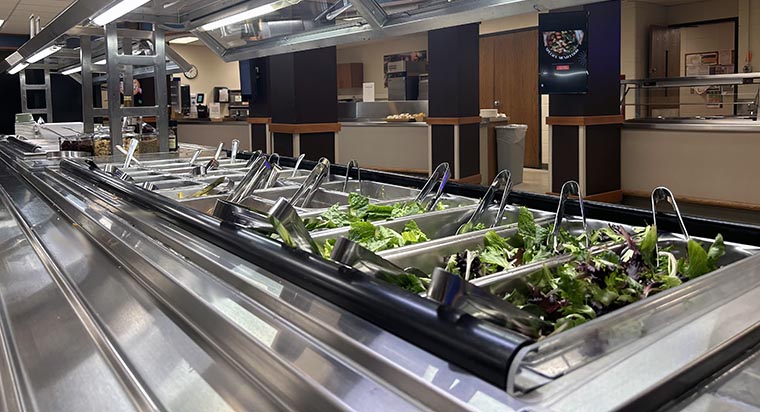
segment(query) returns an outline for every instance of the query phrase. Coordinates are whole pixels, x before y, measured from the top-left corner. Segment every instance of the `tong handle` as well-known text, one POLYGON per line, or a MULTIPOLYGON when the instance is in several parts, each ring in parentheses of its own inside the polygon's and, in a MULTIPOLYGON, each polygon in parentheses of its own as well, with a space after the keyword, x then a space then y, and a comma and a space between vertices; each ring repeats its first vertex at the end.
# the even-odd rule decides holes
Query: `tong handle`
POLYGON ((139 143, 139 139, 137 138, 131 138, 130 143, 125 161, 123 167, 124 168, 128 168, 134 156, 135 150, 136 150, 139 143))
POLYGON ((289 201, 291 204, 296 205, 300 202, 301 206, 307 205, 311 200, 324 179, 329 173, 330 161, 324 157, 321 157, 314 168, 296 192, 292 196, 289 201))
POLYGON ((682 217, 681 213, 674 196, 671 190, 666 187, 661 186, 653 189, 651 196, 651 202, 653 223, 656 228, 657 226, 656 215, 657 217, 656 205, 663 200, 667 201, 673 208, 679 223, 682 233, 687 240, 690 238, 682 217))
POLYGON ((220 156, 224 146, 224 142, 220 142, 215 153, 213 158, 214 160, 218 160, 220 156))
POLYGON ((349 179, 350 170, 353 166, 357 171, 357 176, 359 184, 359 194, 362 194, 361 176, 358 161, 352 158, 347 164, 346 168, 346 172, 345 179, 342 190, 344 192, 346 192, 349 179))
POLYGON ((421 204, 435 188, 436 183, 440 182, 435 196, 431 202, 425 209, 429 211, 432 210, 438 202, 441 196, 450 176, 450 168, 449 163, 445 162, 439 164, 421 190, 415 200, 421 204))
POLYGON ((230 162, 233 163, 236 161, 237 155, 239 148, 240 141, 237 139, 233 139, 231 145, 232 146, 230 156, 230 162))
POLYGON ((507 203, 507 199, 511 190, 512 183, 511 178, 511 172, 507 168, 498 173, 492 182, 484 196, 479 203, 476 209, 472 214, 466 223, 461 226, 457 231, 458 235, 464 228, 477 223, 493 201, 499 188, 503 186, 504 190, 497 213, 496 218, 490 227, 495 227, 502 219, 507 203))
POLYGON ((304 159, 305 158, 305 154, 301 154, 297 159, 291 177, 295 177, 299 167, 301 163, 304 159))
POLYGON ((200 155, 202 151, 202 149, 197 149, 193 154, 189 162, 189 165, 192 166, 194 165, 200 155))
POLYGON ((564 218, 565 204, 571 194, 577 195, 582 219, 583 229, 586 235, 585 238, 585 245, 587 250, 589 247, 589 234, 585 214, 582 195, 579 184, 575 181, 570 180, 564 183, 561 190, 559 205, 555 216, 553 232, 550 237, 554 252, 558 251, 558 239, 561 223, 564 218))

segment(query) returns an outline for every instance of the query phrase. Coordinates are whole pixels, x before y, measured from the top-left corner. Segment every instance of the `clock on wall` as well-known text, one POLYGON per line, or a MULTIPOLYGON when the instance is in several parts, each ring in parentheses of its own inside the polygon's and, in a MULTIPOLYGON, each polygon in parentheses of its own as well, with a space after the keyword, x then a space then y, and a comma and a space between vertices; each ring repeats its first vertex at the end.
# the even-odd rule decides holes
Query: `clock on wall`
POLYGON ((198 74, 198 70, 196 66, 193 65, 188 71, 184 72, 184 76, 188 79, 194 79, 196 78, 198 74))

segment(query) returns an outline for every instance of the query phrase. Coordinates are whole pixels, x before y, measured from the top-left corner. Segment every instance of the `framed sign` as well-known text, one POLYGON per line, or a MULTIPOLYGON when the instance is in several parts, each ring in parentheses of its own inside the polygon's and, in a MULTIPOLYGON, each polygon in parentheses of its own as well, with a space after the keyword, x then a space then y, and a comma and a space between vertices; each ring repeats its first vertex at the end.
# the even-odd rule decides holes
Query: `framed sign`
POLYGON ((583 94, 587 92, 588 72, 588 12, 547 13, 539 15, 539 87, 541 94, 583 94))

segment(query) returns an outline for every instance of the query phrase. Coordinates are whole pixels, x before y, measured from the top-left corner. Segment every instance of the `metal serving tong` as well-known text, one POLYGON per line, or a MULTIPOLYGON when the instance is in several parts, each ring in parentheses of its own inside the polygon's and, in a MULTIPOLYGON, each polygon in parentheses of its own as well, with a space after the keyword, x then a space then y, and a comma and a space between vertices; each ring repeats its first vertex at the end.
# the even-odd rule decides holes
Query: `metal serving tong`
POLYGON ((512 187, 511 174, 510 170, 504 169, 498 173, 474 212, 473 212, 468 221, 459 227, 456 233, 459 234, 465 233, 470 228, 479 222, 481 218, 493 201, 499 188, 503 187, 503 193, 499 205, 495 220, 490 226, 492 228, 498 225, 502 220, 507 204, 507 200, 512 187))
POLYGON ((230 159, 230 163, 235 163, 237 158, 237 155, 239 148, 240 141, 237 139, 233 139, 231 145, 230 159))
POLYGON ((300 187, 292 196, 289 201, 292 205, 304 207, 309 204, 324 180, 329 175, 330 161, 323 156, 317 162, 317 163, 300 187))
POLYGON ((224 142, 220 142, 215 153, 213 157, 205 166, 203 175, 204 174, 210 170, 214 170, 218 168, 220 164, 219 163, 219 158, 224 147, 224 142))
POLYGON ((425 208, 428 211, 433 210, 440 199, 441 196, 450 176, 450 167, 447 162, 443 162, 435 169, 428 180, 425 184, 416 198, 415 201, 422 203, 435 188, 436 184, 440 181, 437 191, 433 199, 425 208))
POLYGON ((291 177, 295 177, 301 163, 304 159, 305 158, 305 154, 301 154, 297 159, 291 177))
POLYGON ((268 216, 258 212, 228 201, 219 199, 216 204, 212 214, 223 221, 242 227, 265 233, 277 233, 270 221, 268 216))
POLYGON ((532 338, 538 338, 543 330, 551 330, 551 324, 528 312, 520 309, 508 302, 497 297, 459 277, 440 268, 436 268, 432 275, 432 280, 427 294, 428 298, 440 304, 450 306, 476 318, 489 321, 516 331, 532 338))
POLYGON ((253 152, 252 152, 251 156, 247 162, 246 163, 245 167, 246 169, 250 169, 250 168, 259 157, 264 153, 260 149, 253 152))
POLYGON ((194 198, 201 197, 208 194, 214 189, 223 184, 226 183, 226 187, 224 190, 228 191, 234 189, 234 182, 226 176, 221 176, 205 186, 203 188, 189 196, 189 198, 194 198))
MULTIPOLYGON (((657 228, 657 221, 656 217, 657 215, 656 206, 659 202, 664 200, 668 202, 673 208, 679 223, 682 233, 687 240, 690 238, 684 222, 681 213, 674 196, 671 190, 666 187, 661 186, 654 189, 651 194, 651 201, 653 224, 657 228)), ((657 245, 655 249, 658 254, 659 252, 657 245)))
MULTIPOLYGON (((134 179, 125 172, 112 164, 106 164, 102 170, 102 171, 120 180, 131 182, 134 182, 134 179)), ((101 169, 92 159, 88 159, 84 161, 88 166, 90 170, 101 170, 101 169)))
POLYGON ((271 166, 267 160, 266 156, 262 155, 256 158, 252 163, 246 174, 243 178, 231 192, 226 200, 231 202, 238 203, 242 202, 247 197, 256 189, 267 181, 272 170, 271 166))
POLYGON ((202 151, 202 149, 197 149, 193 154, 188 162, 189 166, 195 166, 195 163, 200 155, 202 151))
POLYGON ((139 142, 139 140, 135 138, 134 138, 130 140, 130 143, 123 166, 124 169, 129 168, 134 156, 134 154, 138 146, 139 142))
POLYGON ((279 176, 283 169, 279 166, 280 156, 278 153, 273 153, 269 155, 268 162, 271 165, 272 169, 265 183, 264 184, 263 188, 268 188, 273 187, 276 183, 279 176), (276 155, 276 161, 274 160, 276 155))
POLYGON ((352 158, 346 165, 346 171, 345 180, 343 184, 342 191, 346 192, 349 179, 350 171, 352 167, 356 169, 357 173, 357 178, 359 185, 359 194, 362 195, 362 185, 361 174, 359 166, 358 161, 352 158))
POLYGON ((585 245, 587 250, 589 247, 589 236, 582 196, 579 185, 576 181, 567 181, 562 186, 558 208, 555 217, 553 230, 548 239, 551 243, 552 247, 555 252, 558 252, 558 240, 562 219, 563 221, 565 210, 565 204, 571 194, 578 196, 579 205, 584 233, 586 234, 585 239, 585 245))
POLYGON ((268 219, 274 230, 282 239, 287 244, 293 247, 303 250, 307 252, 316 254, 321 256, 321 249, 311 236, 302 219, 298 214, 295 208, 285 199, 281 197, 269 211, 268 219))
POLYGON ((425 273, 415 268, 409 268, 403 269, 391 262, 383 258, 359 244, 344 237, 340 237, 336 242, 330 256, 332 260, 353 267, 359 271, 369 276, 387 281, 388 279, 411 274, 422 277, 428 277, 425 273))

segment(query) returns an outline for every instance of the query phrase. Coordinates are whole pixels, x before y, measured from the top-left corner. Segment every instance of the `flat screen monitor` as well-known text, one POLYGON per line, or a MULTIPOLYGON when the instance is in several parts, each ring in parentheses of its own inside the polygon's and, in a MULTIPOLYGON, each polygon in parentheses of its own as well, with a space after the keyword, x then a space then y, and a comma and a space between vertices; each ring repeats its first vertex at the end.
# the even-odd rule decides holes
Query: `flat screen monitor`
POLYGON ((196 99, 196 103, 200 105, 204 104, 205 98, 205 94, 203 93, 198 93, 196 99))

